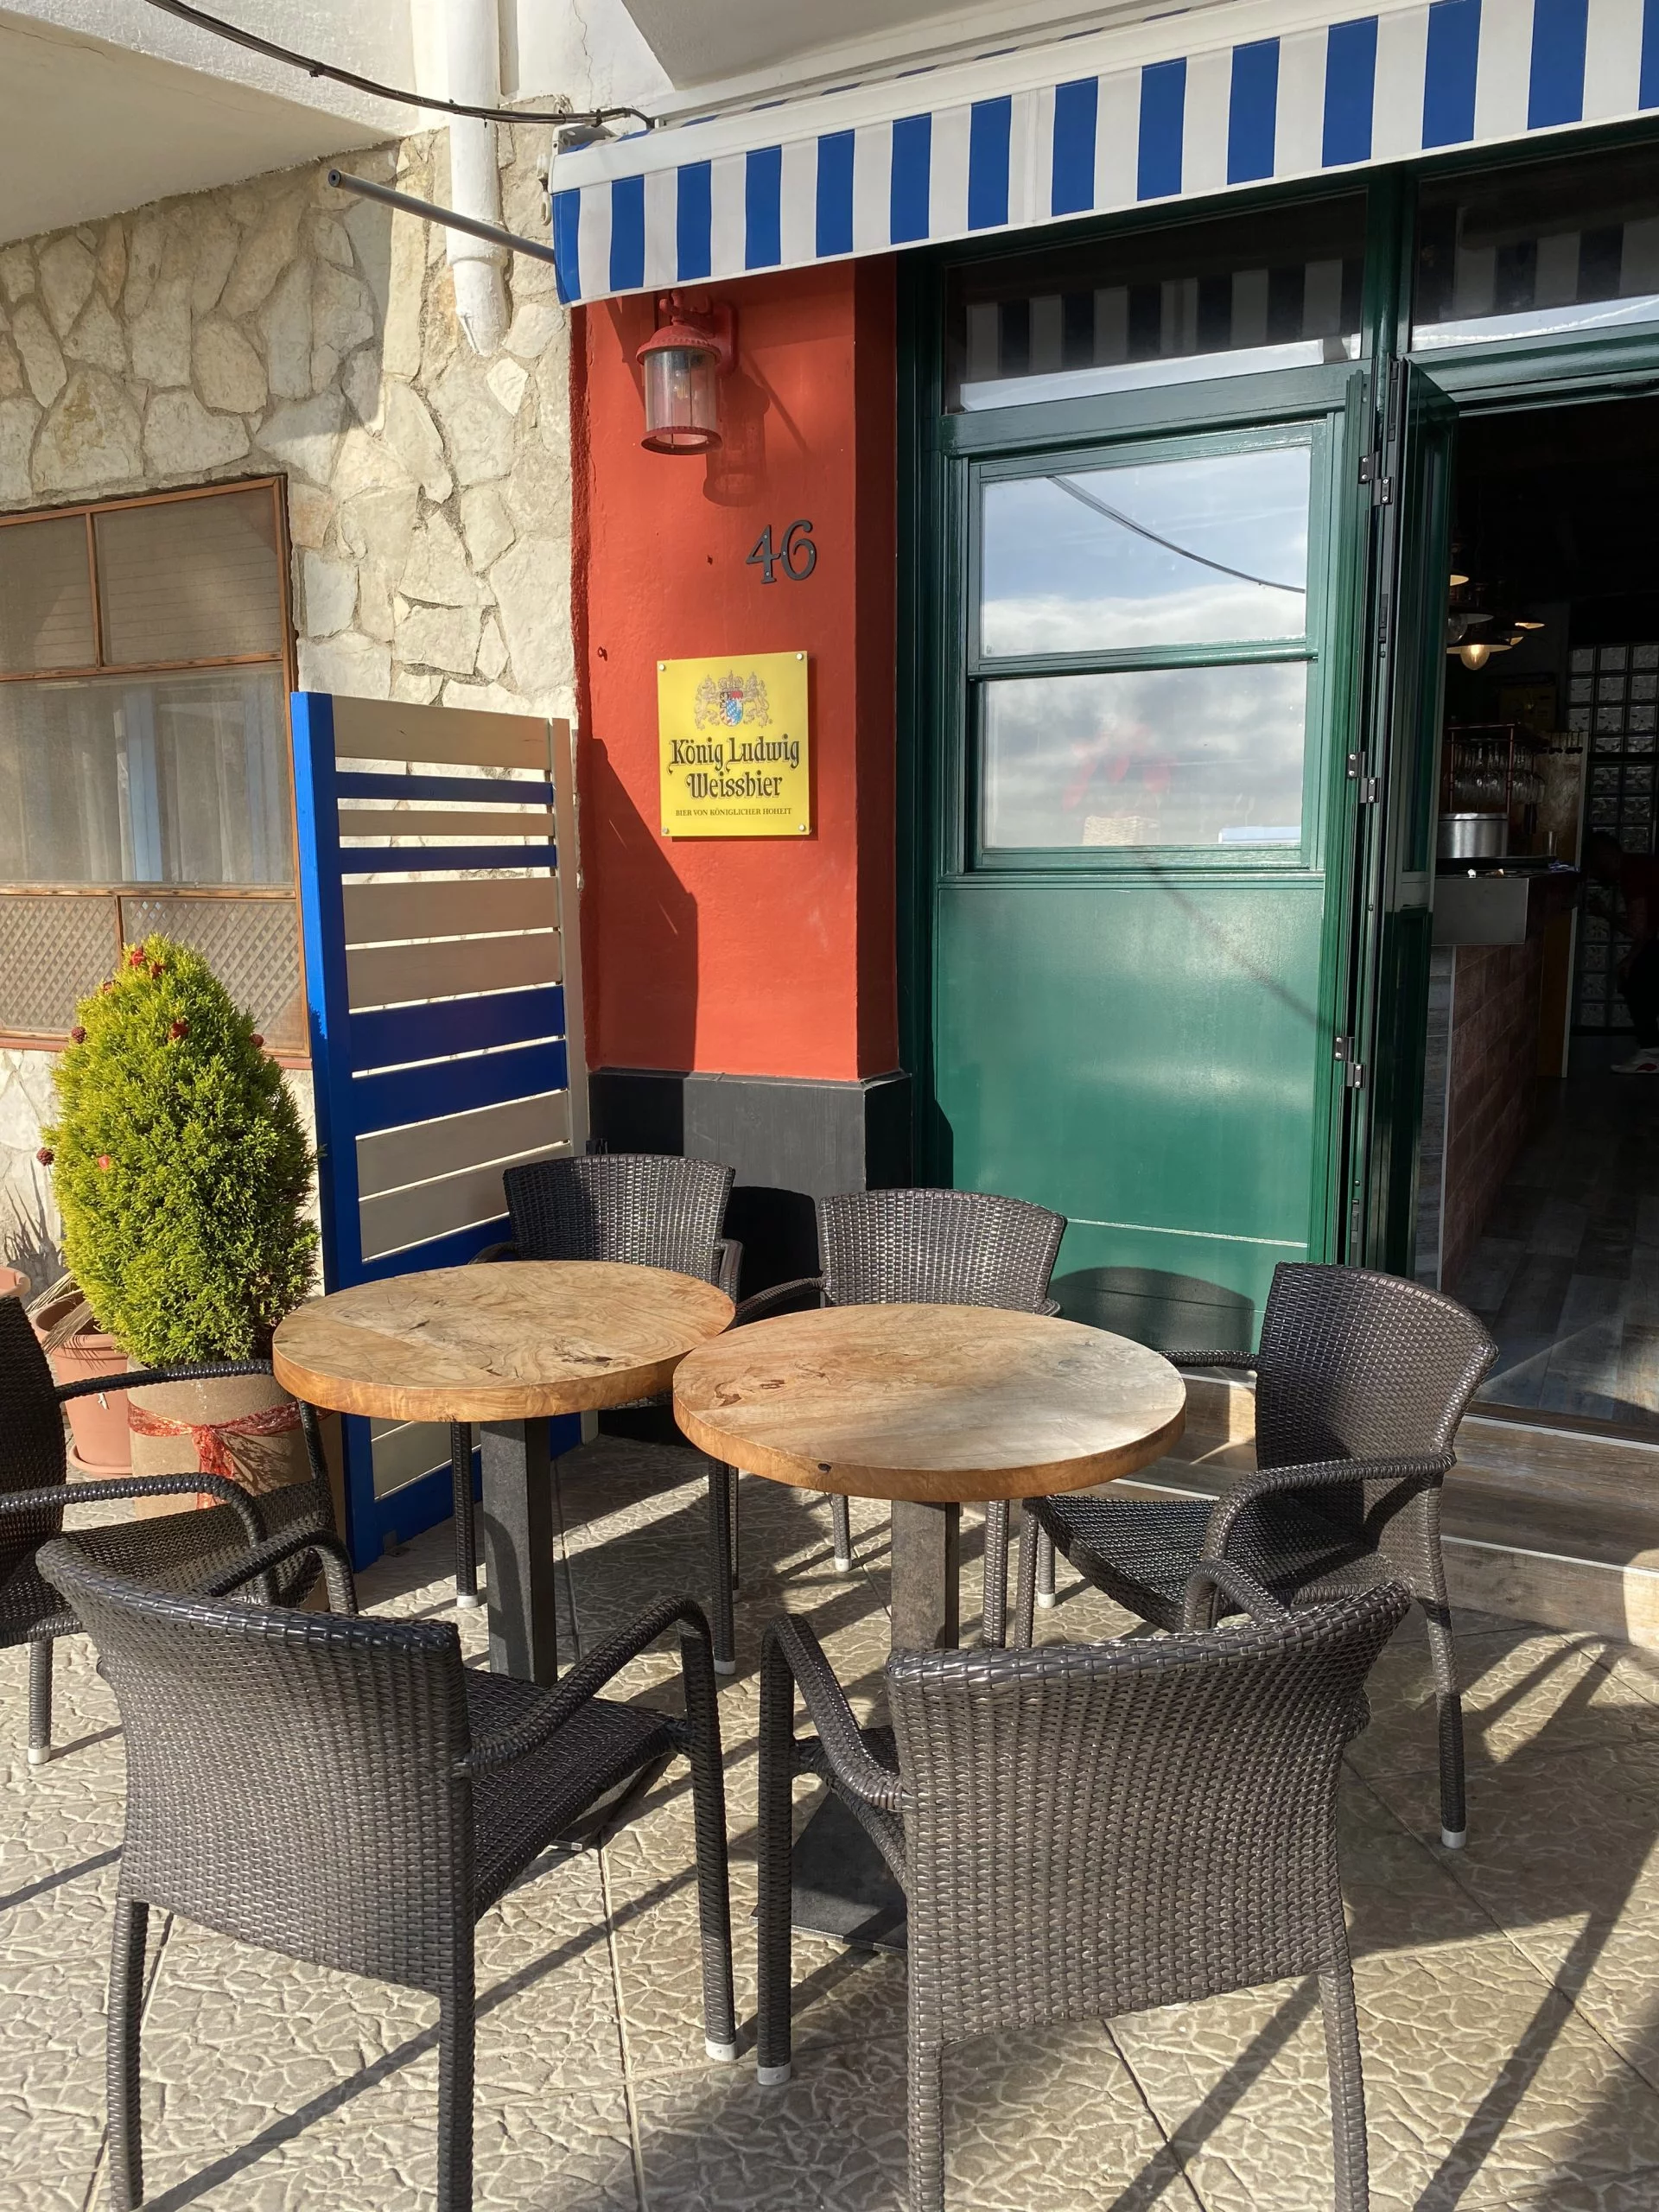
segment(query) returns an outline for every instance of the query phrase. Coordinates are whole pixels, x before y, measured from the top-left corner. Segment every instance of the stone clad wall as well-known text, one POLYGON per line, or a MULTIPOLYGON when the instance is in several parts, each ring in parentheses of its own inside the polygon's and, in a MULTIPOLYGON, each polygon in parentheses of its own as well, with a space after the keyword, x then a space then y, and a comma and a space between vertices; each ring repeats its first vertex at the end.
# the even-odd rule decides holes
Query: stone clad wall
MULTIPOLYGON (((518 257, 511 270, 513 322, 499 353, 481 360, 460 332, 441 230, 330 189, 319 163, 0 248, 0 512, 275 473, 286 474, 301 685, 365 696, 569 715, 575 705, 569 609, 569 327, 550 266, 518 257)), ((34 1154, 50 1096, 50 1054, 0 1052, 0 1258, 38 1270, 51 1262, 54 1218, 34 1154)), ((349 158, 359 172, 442 203, 448 199, 447 137, 440 131, 349 158)), ((545 128, 500 130, 505 222, 533 236, 547 231, 536 158, 547 149, 545 128)))

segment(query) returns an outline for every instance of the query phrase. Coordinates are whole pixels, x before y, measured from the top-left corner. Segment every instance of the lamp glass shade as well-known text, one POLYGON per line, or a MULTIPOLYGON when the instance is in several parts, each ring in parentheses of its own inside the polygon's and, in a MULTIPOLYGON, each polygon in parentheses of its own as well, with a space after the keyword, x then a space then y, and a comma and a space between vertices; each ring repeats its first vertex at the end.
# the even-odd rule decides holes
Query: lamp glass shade
POLYGON ((1457 648, 1459 657, 1466 669, 1477 670, 1483 666, 1490 658, 1493 647, 1487 642, 1468 642, 1457 648))
POLYGON ((718 426, 718 360, 715 353, 702 347, 653 345, 643 353, 645 429, 641 443, 649 450, 670 454, 705 452, 721 444, 718 426))

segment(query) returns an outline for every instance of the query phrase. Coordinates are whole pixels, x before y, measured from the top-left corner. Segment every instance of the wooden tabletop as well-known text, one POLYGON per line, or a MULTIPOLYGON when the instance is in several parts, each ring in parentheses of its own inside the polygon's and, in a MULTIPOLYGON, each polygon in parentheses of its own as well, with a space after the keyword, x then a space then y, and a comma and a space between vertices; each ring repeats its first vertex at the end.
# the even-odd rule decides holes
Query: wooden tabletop
POLYGON ((519 1262, 465 1266, 407 1274, 350 1288, 302 1305, 279 1324, 271 1349, 276 1380, 308 1403, 340 1412, 415 1421, 502 1421, 601 1409, 664 1390, 684 1353, 728 1327, 734 1309, 728 1297, 707 1282, 661 1269, 602 1262, 519 1262))
POLYGON ((938 1503, 1020 1497, 1087 1486, 1148 1465, 1182 1433, 1185 1391, 1181 1377, 1163 1357, 1131 1341, 1087 1326, 1028 1313, 963 1306, 882 1305, 819 1310, 766 1319, 704 1344, 682 1362, 673 1383, 676 1418, 689 1439, 714 1458, 785 1484, 858 1496, 938 1503))

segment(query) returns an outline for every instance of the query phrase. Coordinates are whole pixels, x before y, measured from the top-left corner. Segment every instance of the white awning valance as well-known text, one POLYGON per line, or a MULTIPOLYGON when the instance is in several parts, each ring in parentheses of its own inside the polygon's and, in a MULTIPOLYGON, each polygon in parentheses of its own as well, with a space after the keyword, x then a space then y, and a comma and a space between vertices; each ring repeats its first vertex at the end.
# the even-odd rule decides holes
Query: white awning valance
POLYGON ((1250 0, 1224 10, 1229 38, 1208 13, 1185 13, 677 125, 559 156, 554 175, 553 226, 563 296, 588 301, 1051 223, 1634 118, 1659 108, 1659 0, 1436 0, 1361 15, 1250 0))

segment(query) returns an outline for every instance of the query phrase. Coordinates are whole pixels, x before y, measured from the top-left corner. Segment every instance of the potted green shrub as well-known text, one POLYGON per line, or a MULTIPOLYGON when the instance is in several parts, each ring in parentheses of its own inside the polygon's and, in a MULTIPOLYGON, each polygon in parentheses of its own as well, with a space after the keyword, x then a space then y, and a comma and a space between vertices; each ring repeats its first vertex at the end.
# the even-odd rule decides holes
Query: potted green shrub
MULTIPOLYGON (((207 1363, 266 1355, 276 1325, 309 1291, 317 1234, 303 1211, 315 1163, 294 1102, 260 1038, 199 954, 157 935, 127 949, 118 971, 80 1005, 77 1027, 55 1071, 59 1118, 42 1135, 60 1214, 64 1255, 96 1318, 137 1367, 207 1363)), ((199 1466, 232 1475, 257 1493, 308 1475, 296 1408, 269 1377, 149 1385, 130 1395, 133 1472, 192 1471, 199 1466)))

